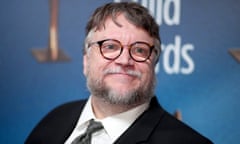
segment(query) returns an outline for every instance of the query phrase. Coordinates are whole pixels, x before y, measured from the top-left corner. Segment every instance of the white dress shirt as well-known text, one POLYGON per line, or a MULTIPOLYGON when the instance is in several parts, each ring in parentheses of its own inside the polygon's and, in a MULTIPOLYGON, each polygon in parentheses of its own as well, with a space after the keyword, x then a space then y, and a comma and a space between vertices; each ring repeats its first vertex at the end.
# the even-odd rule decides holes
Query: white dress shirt
POLYGON ((91 105, 91 97, 90 97, 87 102, 78 121, 78 122, 72 133, 65 143, 66 144, 71 144, 72 141, 77 137, 85 132, 87 128, 90 119, 94 119, 101 122, 104 128, 104 129, 101 130, 94 133, 93 132, 92 139, 92 144, 111 144, 115 141, 123 134, 125 130, 127 130, 130 126, 137 118, 139 116, 148 108, 149 104, 150 103, 145 103, 129 110, 125 112, 110 116, 100 120, 96 118, 93 112, 91 105))

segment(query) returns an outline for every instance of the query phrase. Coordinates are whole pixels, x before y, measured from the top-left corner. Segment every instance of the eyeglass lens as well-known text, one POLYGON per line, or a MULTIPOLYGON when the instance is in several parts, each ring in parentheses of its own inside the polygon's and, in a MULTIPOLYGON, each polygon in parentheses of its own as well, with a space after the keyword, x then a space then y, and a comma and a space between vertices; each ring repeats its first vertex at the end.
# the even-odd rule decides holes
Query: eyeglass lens
MULTIPOLYGON (((97 42, 99 45, 101 53, 102 54, 104 58, 111 60, 118 58, 121 54, 123 50, 123 46, 122 45, 119 41, 110 39, 106 40, 105 40, 97 42)), ((151 54, 152 48, 150 45, 144 42, 135 42, 129 46, 129 53, 132 59, 133 59, 138 62, 143 62, 147 60, 151 54)))

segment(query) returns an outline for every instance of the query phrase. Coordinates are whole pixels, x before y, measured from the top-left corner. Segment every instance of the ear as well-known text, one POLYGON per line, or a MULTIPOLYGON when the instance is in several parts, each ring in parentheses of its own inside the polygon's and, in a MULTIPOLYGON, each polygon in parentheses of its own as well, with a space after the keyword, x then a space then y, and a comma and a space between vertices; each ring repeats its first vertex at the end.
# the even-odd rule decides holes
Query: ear
POLYGON ((83 57, 83 73, 86 77, 87 73, 87 66, 88 62, 87 58, 87 54, 86 53, 83 57))

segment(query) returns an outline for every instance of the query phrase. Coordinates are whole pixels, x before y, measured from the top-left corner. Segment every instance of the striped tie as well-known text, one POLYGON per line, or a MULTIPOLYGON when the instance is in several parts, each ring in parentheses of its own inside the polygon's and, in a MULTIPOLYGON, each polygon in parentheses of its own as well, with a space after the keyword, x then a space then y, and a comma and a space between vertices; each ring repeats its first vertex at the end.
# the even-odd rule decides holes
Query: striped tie
POLYGON ((91 142, 91 137, 93 133, 98 131, 102 129, 103 129, 103 127, 101 123, 99 122, 97 122, 92 119, 91 119, 87 128, 86 132, 83 134, 79 136, 75 139, 74 140, 71 144, 90 144, 91 142))

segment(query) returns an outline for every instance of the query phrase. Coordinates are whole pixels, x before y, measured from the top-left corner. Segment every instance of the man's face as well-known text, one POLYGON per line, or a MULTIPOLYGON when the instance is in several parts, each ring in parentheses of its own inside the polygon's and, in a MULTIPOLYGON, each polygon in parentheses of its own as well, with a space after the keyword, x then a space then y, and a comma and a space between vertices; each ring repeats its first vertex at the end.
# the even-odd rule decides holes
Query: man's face
POLYGON ((129 47, 128 46, 137 41, 141 41, 153 45, 153 38, 148 35, 144 30, 138 28, 126 20, 123 15, 119 15, 116 21, 123 26, 120 27, 114 23, 111 19, 108 19, 105 24, 105 28, 92 33, 91 42, 101 41, 107 39, 114 39, 120 41, 123 46, 124 46, 122 54, 118 58, 114 60, 108 60, 103 57, 100 52, 99 45, 96 44, 91 46, 87 51, 87 53, 84 57, 84 73, 87 79, 87 84, 90 91, 93 96, 102 97, 108 102, 115 104, 136 104, 141 103, 147 100, 153 96, 154 86, 155 82, 154 65, 154 58, 155 54, 153 52, 149 59, 144 62, 137 62, 133 60, 130 56, 128 51, 129 47))

